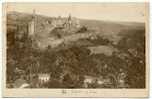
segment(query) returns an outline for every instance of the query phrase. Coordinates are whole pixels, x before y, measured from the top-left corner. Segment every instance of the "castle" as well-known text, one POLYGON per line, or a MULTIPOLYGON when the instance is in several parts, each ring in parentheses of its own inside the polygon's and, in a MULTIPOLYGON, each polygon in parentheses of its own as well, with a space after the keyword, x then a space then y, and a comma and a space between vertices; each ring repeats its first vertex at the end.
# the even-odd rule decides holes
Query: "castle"
POLYGON ((47 33, 51 32, 54 28, 58 28, 62 29, 63 32, 68 33, 73 33, 77 31, 80 27, 80 24, 79 19, 76 18, 71 16, 71 15, 70 13, 68 17, 62 17, 60 16, 52 18, 46 18, 38 19, 38 17, 34 17, 35 15, 34 13, 33 15, 33 19, 29 22, 28 27, 28 32, 29 36, 31 36, 38 32, 44 33, 43 32, 47 33))
MULTIPOLYGON (((17 40, 18 42, 19 40, 20 44, 27 40, 27 38, 29 38, 34 39, 36 34, 41 35, 43 35, 45 32, 46 36, 47 34, 52 35, 58 35, 55 31, 53 34, 53 30, 58 29, 60 33, 60 35, 64 36, 65 35, 75 33, 81 28, 80 24, 79 19, 76 18, 71 16, 71 14, 70 13, 68 17, 60 17, 62 16, 54 17, 46 17, 38 15, 35 14, 35 11, 33 11, 32 15, 28 16, 28 17, 26 20, 24 17, 20 18, 22 20, 17 21, 12 17, 7 20, 7 35, 9 39, 7 43, 9 47, 10 46, 14 45, 17 40)), ((55 36, 52 36, 52 38, 54 37, 55 39, 55 36)))
POLYGON ((63 18, 60 16, 58 17, 53 19, 51 23, 54 27, 60 27, 69 28, 69 29, 73 27, 75 28, 79 28, 80 26, 79 20, 77 18, 73 17, 72 18, 70 13, 69 16, 67 18, 63 18))

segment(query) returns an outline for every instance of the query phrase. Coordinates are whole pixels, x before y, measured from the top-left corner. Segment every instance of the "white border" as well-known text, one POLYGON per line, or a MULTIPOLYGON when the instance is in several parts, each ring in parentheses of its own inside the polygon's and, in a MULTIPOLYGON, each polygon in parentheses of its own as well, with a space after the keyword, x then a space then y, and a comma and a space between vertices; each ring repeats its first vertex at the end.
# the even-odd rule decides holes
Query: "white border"
MULTIPOLYGON (((124 1, 120 0, 105 0, 107 1, 103 0, 80 0, 74 1, 68 0, 64 1, 66 0, 62 1, 64 0, 53 0, 55 1, 51 0, 23 0, 22 1, 23 2, 144 2, 145 0, 122 0, 124 1)), ((0 44, 0 57, 1 55, 0 60, 1 65, 0 68, 1 72, 2 70, 2 41, 0 44)), ((20 1, 22 0, 6 0, 5 1, 4 0, 0 1, 1 2, 20 2, 22 2, 20 1)), ((150 38, 150 48, 151 50, 152 44, 152 39, 151 41, 152 35, 152 34, 149 34, 150 38)), ((2 29, 1 27, 3 26, 1 24, 0 29, 1 33, 0 31, 0 37, 2 37, 2 32, 3 34, 2 29)), ((150 65, 152 65, 152 59, 150 59, 150 65)), ((152 52, 150 51, 150 56, 152 56, 152 52)), ((1 10, 2 8, 2 3, 0 5, 1 10)), ((2 17, 2 13, 0 13, 0 17, 1 17, 2 17)), ((2 19, 0 18, 0 22, 2 23, 2 19)), ((2 84, 1 83, 0 81, 0 88, 2 84)), ((148 0, 146 0, 146 2, 150 1, 148 0)), ((2 40, 2 38, 0 38, 1 42, 2 40)), ((150 88, 152 89, 151 85, 150 88)), ((152 12, 151 15, 152 17, 152 12)), ((152 23, 152 20, 150 20, 151 21, 152 23)), ((151 75, 152 77, 152 72, 151 75)), ((150 93, 152 93, 151 91, 150 93)), ((0 94, 1 96, 1 92, 0 94)))
POLYGON ((2 0, 2 2, 148 2, 151 0, 21 0, 23 1, 19 0, 2 0))

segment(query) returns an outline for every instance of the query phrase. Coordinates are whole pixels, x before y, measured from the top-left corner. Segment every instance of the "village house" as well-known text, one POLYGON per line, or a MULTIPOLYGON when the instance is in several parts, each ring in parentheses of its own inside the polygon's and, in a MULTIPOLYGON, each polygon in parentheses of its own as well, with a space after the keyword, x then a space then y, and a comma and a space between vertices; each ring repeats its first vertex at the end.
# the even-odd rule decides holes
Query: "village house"
POLYGON ((50 79, 50 74, 46 73, 42 73, 38 74, 38 79, 40 82, 41 83, 45 83, 49 81, 50 79))
POLYGON ((95 83, 99 85, 101 85, 105 83, 103 77, 102 76, 100 77, 87 76, 83 76, 85 77, 84 82, 84 87, 87 88, 89 87, 89 84, 91 84, 95 83))

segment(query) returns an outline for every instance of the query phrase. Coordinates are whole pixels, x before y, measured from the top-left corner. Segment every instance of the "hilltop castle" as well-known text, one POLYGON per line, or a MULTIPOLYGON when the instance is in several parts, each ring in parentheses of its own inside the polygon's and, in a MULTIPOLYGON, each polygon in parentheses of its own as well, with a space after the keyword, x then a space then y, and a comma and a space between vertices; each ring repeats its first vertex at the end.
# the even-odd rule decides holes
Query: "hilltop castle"
POLYGON ((28 30, 29 28, 28 32, 29 30, 29 36, 31 36, 35 34, 37 32, 44 31, 42 32, 46 31, 44 32, 50 32, 55 28, 60 28, 67 33, 71 33, 69 32, 73 33, 78 29, 80 28, 80 24, 79 19, 76 18, 71 16, 71 15, 70 13, 68 17, 62 17, 60 16, 52 18, 38 19, 35 17, 34 18, 35 14, 33 14, 33 18, 29 23, 28 28, 29 26, 28 30))
POLYGON ((74 17, 73 16, 72 18, 70 13, 69 16, 67 18, 63 18, 60 16, 56 18, 53 19, 51 23, 54 27, 58 27, 71 28, 73 27, 78 28, 80 27, 80 24, 78 19, 74 17))
MULTIPOLYGON (((20 15, 23 13, 14 13, 17 14, 17 17, 15 17, 21 19, 18 21, 16 21, 14 17, 9 17, 9 19, 7 21, 7 34, 10 41, 7 42, 9 46, 14 44, 16 41, 23 42, 27 40, 27 38, 35 39, 35 34, 42 35, 45 33, 45 34, 49 34, 53 35, 52 30, 57 29, 59 29, 60 33, 60 35, 64 35, 68 34, 75 33, 81 28, 80 24, 79 19, 76 18, 71 16, 71 14, 70 13, 68 17, 60 17, 62 16, 54 17, 49 17, 38 15, 35 13, 35 9, 32 14, 25 18, 26 14, 20 15)), ((53 33, 56 34, 56 32, 53 33)))

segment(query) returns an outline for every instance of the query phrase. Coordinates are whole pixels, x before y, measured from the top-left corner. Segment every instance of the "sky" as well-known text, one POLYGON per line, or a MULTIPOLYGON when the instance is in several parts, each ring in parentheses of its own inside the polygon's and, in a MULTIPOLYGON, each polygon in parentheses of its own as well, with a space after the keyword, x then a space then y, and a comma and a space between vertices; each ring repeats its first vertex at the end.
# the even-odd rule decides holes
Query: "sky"
POLYGON ((148 10, 147 8, 148 8, 147 4, 143 3, 8 3, 6 4, 7 10, 8 11, 15 11, 28 13, 32 13, 35 8, 36 14, 40 14, 48 16, 53 16, 58 17, 56 16, 66 17, 70 14, 74 17, 76 17, 86 19, 107 20, 105 21, 119 21, 138 22, 144 22, 146 21, 145 17, 148 10))

